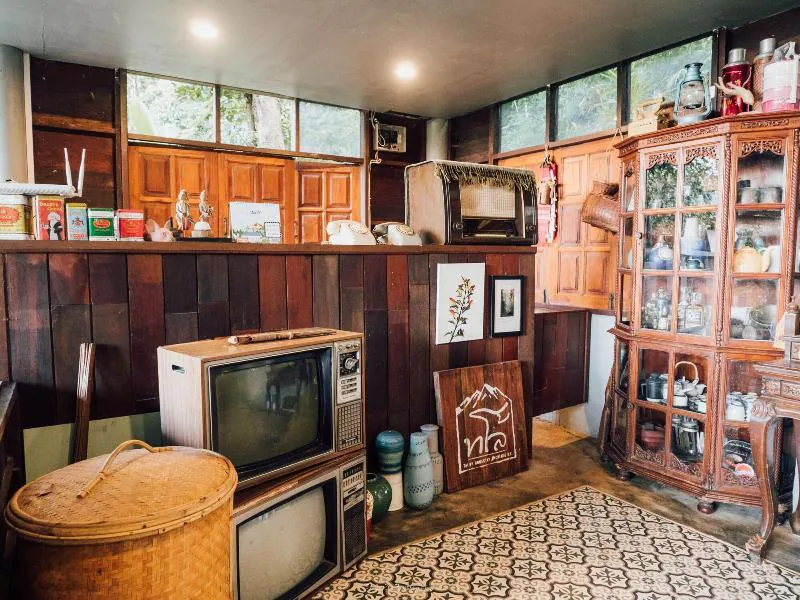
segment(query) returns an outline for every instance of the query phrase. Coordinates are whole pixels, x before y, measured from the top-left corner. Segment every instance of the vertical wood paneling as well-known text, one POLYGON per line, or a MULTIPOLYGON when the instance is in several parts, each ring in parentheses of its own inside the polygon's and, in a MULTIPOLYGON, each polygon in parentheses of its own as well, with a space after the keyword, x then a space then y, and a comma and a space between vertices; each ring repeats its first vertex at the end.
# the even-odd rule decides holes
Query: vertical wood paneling
POLYGON ((165 321, 165 340, 167 344, 173 344, 198 340, 198 315, 197 264, 196 255, 173 255, 167 254, 162 256, 165 321))
POLYGON ((8 334, 8 315, 6 294, 5 261, 5 254, 0 257, 0 357, 0 381, 5 380, 10 380, 10 363, 8 334))
POLYGON ((312 261, 310 256, 292 255, 286 257, 287 307, 288 328, 312 327, 313 323, 313 315, 312 304, 313 294, 312 271, 312 261))
MULTIPOLYGON (((511 336, 502 338, 503 342, 503 360, 507 361, 516 360, 518 356, 518 338, 515 336, 511 336)), ((505 254, 503 257, 503 275, 519 275, 519 256, 515 254, 505 254)))
POLYGON ((429 416, 437 415, 432 372, 449 369, 449 344, 436 345, 436 302, 438 265, 448 262, 446 254, 430 254, 429 259, 429 283, 428 287, 429 301, 429 328, 430 368, 427 381, 429 392, 429 416))
POLYGON ((388 318, 388 423, 390 428, 398 430, 407 438, 410 431, 410 406, 409 402, 410 384, 408 375, 409 367, 410 338, 409 323, 409 283, 408 260, 406 255, 388 255, 386 261, 386 271, 388 318))
POLYGON ((364 316, 366 355, 366 395, 369 399, 369 407, 367 411, 367 427, 368 439, 373 439, 376 434, 388 426, 389 391, 388 386, 388 344, 387 277, 387 260, 385 255, 369 255, 363 257, 364 303, 364 316))
POLYGON ((286 257, 282 256, 263 255, 258 257, 259 294, 260 298, 260 322, 262 331, 282 330, 287 328, 287 297, 286 274, 286 257))
POLYGON ((535 255, 524 255, 519 258, 519 273, 525 277, 524 286, 524 300, 523 309, 524 325, 523 334, 517 338, 518 342, 518 358, 522 363, 522 379, 525 402, 526 424, 529 432, 528 439, 529 456, 532 456, 532 419, 535 413, 534 400, 534 354, 536 338, 535 324, 535 255))
MULTIPOLYGON (((503 361, 503 338, 489 338, 488 319, 489 321, 489 305, 487 301, 486 310, 486 322, 487 326, 486 333, 487 338, 486 345, 486 354, 485 359, 487 364, 503 361)), ((486 254, 486 261, 487 299, 488 302, 489 287, 488 283, 490 275, 503 275, 503 256, 499 254, 486 254)))
POLYGON ((8 308, 9 346, 11 353, 11 378, 16 382, 24 427, 30 427, 51 424, 56 414, 52 352, 51 346, 47 256, 43 254, 8 254, 6 258, 7 304, 8 308))
POLYGON ((230 334, 229 311, 228 255, 198 255, 197 260, 198 320, 198 331, 200 339, 213 338, 230 334))
POLYGON ((229 276, 230 327, 232 333, 248 333, 260 331, 259 277, 258 258, 254 255, 243 254, 241 255, 230 255, 228 259, 229 276))
POLYGON ((51 329, 54 369, 54 378, 56 397, 55 423, 65 423, 74 421, 77 383, 77 370, 80 344, 92 340, 89 286, 89 272, 87 256, 83 254, 54 254, 49 257, 51 329))
POLYGON ((315 255, 312 263, 313 273, 313 322, 315 326, 335 328, 340 329, 340 299, 339 264, 338 257, 334 255, 315 255))
POLYGON ((131 365, 133 397, 137 403, 137 411, 156 410, 158 405, 158 370, 156 349, 165 343, 165 325, 163 272, 162 257, 158 255, 130 255, 128 259, 128 284, 129 298, 131 365))
MULTIPOLYGON (((472 366, 481 365, 486 363, 486 342, 489 337, 489 300, 490 288, 488 278, 486 274, 486 287, 484 299, 484 335, 482 339, 469 341, 467 344, 467 366, 472 366)), ((486 255, 482 254, 469 254, 467 262, 474 263, 486 263, 486 255)))
POLYGON ((92 306, 92 326, 93 340, 96 344, 95 379, 95 392, 91 414, 92 418, 105 418, 135 413, 131 384, 130 337, 126 256, 118 254, 90 254, 89 259, 90 281, 90 294, 92 306))
POLYGON ((410 350, 409 373, 409 408, 410 430, 417 430, 420 425, 434 421, 436 415, 429 413, 434 402, 431 397, 432 379, 430 368, 430 321, 427 317, 430 313, 428 255, 410 255, 408 260, 409 304, 409 344, 410 350))
POLYGON ((340 323, 341 329, 349 331, 364 332, 364 279, 363 272, 364 268, 363 257, 358 255, 340 255, 339 260, 340 296, 340 323))

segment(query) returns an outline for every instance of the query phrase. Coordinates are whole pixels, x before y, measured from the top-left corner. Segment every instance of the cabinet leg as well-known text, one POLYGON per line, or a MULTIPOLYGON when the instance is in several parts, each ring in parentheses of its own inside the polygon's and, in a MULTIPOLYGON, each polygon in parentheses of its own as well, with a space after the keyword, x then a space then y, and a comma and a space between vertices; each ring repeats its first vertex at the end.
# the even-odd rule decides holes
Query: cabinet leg
POLYGON ((701 513, 709 515, 714 513, 717 509, 717 505, 715 501, 706 500, 701 498, 698 502, 697 509, 701 513))
POLYGON ((625 482, 629 481, 632 477, 632 473, 630 471, 619 465, 615 465, 617 472, 617 479, 621 481, 625 482))
POLYGON ((778 505, 776 491, 771 476, 767 436, 769 430, 777 420, 775 413, 774 405, 769 405, 761 398, 753 405, 750 428, 752 452, 755 471, 758 477, 762 504, 762 514, 759 532, 751 537, 745 545, 752 561, 760 563, 763 558, 766 546, 774 527, 778 505))

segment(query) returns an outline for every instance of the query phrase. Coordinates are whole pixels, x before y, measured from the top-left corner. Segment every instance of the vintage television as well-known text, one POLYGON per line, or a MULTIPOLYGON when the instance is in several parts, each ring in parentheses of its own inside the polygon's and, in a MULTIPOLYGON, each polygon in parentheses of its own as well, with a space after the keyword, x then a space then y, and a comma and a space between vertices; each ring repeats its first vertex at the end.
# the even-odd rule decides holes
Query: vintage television
POLYGON ((425 244, 470 244, 533 245, 536 238, 537 217, 536 212, 536 180, 534 172, 497 166, 449 161, 427 161, 405 167, 405 182, 406 223, 418 233, 425 244))
POLYGON ((236 493, 232 522, 232 583, 235 600, 263 600, 304 598, 321 585, 343 572, 366 554, 365 482, 366 478, 365 454, 362 450, 277 481, 271 481, 236 493))
POLYGON ((364 447, 364 409, 361 359, 363 334, 329 329, 304 329, 202 341, 159 347, 158 355, 161 428, 164 444, 188 446, 213 450, 229 458, 237 468, 241 488, 288 474, 364 447))

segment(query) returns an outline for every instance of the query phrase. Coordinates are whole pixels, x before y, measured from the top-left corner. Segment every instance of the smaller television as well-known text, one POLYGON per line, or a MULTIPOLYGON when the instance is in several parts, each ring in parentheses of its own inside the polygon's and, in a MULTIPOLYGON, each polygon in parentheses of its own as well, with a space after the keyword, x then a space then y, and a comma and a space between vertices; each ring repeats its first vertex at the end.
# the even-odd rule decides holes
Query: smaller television
POLYGON ((363 450, 314 468, 301 474, 246 489, 237 493, 232 519, 232 580, 235 600, 289 600, 305 597, 366 555, 366 525, 365 500, 366 460, 363 450))

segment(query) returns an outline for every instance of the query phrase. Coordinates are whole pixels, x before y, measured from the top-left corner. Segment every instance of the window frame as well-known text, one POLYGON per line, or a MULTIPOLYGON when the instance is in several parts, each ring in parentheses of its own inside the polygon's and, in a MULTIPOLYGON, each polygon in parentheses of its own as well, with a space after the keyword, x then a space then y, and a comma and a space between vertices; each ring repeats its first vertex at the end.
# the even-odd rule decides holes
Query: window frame
POLYGON ((119 127, 126 144, 152 144, 208 150, 224 150, 252 155, 292 158, 305 158, 332 161, 346 165, 361 165, 365 164, 364 153, 364 139, 366 122, 364 109, 304 99, 265 91, 213 83, 134 70, 120 69, 120 110, 119 127), (128 95, 127 91, 128 75, 136 75, 211 87, 213 91, 214 141, 204 141, 134 133, 128 130, 127 121, 128 95), (275 97, 294 101, 295 107, 294 132, 294 143, 292 149, 286 150, 222 143, 221 138, 221 120, 220 101, 222 88, 275 97), (357 111, 360 116, 359 137, 360 155, 356 156, 335 155, 300 151, 300 101, 357 111))
POLYGON ((551 132, 553 138, 547 141, 554 142, 564 142, 570 140, 576 140, 591 139, 595 137, 603 137, 610 131, 612 135, 621 125, 620 121, 619 98, 619 84, 621 76, 620 69, 621 63, 614 63, 614 64, 587 72, 561 81, 554 85, 552 98, 553 102, 551 132), (560 90, 565 85, 603 73, 612 70, 616 71, 615 110, 615 122, 613 128, 601 130, 579 136, 575 136, 559 139, 558 136, 558 103, 560 90))
MULTIPOLYGON (((497 103, 496 115, 497 123, 497 133, 496 148, 501 151, 498 154, 517 153, 524 147, 505 151, 500 150, 502 140, 502 124, 500 120, 500 110, 502 105, 509 103, 522 98, 535 95, 540 93, 544 94, 545 103, 544 120, 544 138, 546 142, 549 138, 548 115, 549 93, 549 85, 508 98, 501 102, 497 103)), ((542 145, 540 144, 526 147, 536 147, 542 145)))

